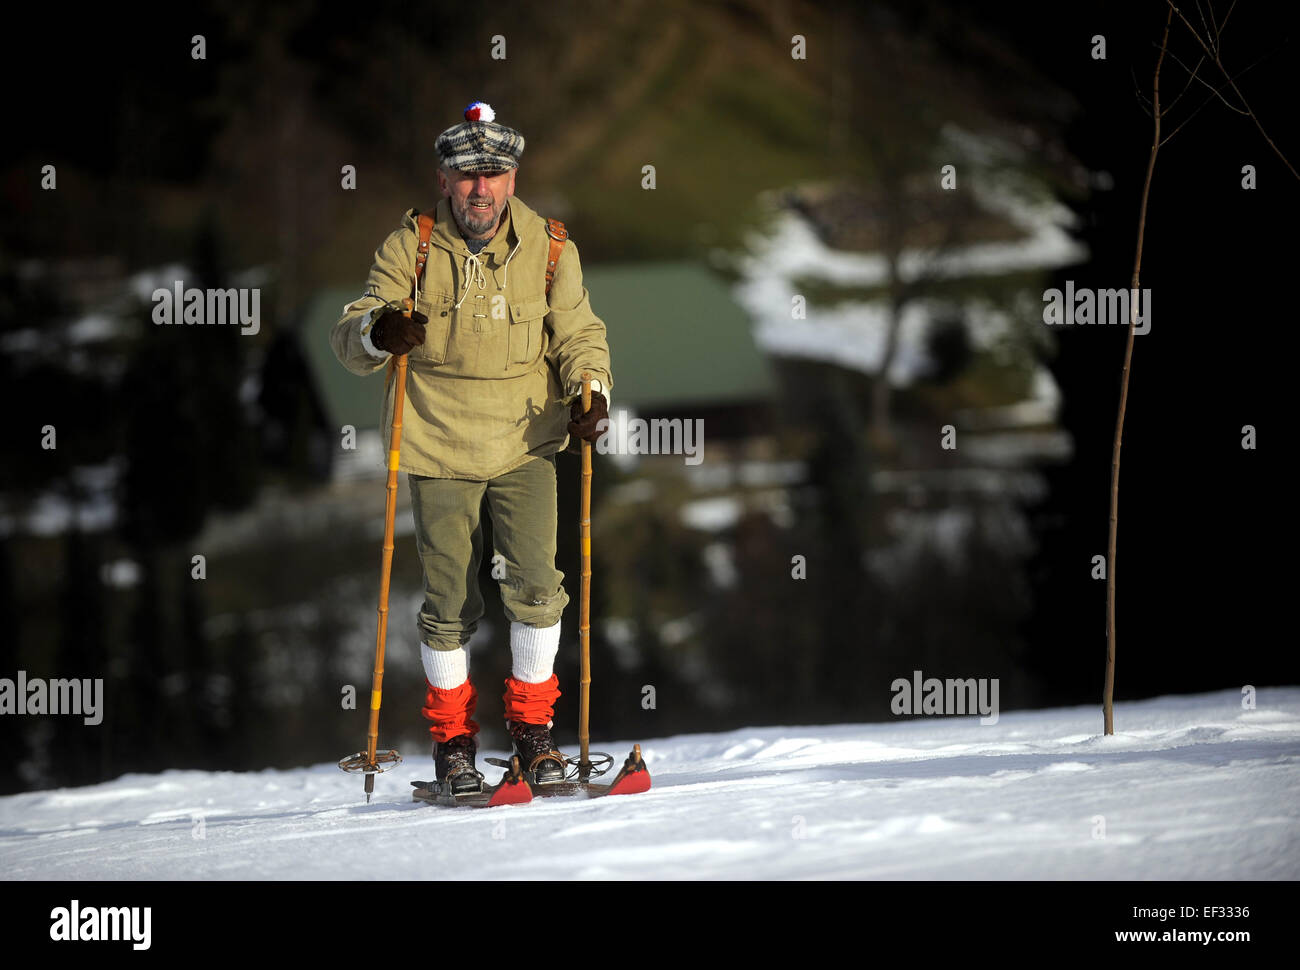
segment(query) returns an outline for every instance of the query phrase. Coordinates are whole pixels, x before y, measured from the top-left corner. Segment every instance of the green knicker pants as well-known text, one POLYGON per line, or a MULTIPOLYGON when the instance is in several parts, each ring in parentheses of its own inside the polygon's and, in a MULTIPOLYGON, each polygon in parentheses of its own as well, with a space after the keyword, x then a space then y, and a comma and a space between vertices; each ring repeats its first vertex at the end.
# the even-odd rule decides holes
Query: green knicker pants
POLYGON ((497 574, 506 618, 538 628, 557 624, 569 598, 563 584, 564 574, 555 568, 557 515, 555 456, 532 459, 493 480, 473 481, 408 475, 417 543, 425 584, 425 602, 418 619, 421 640, 437 651, 460 648, 471 638, 485 609, 478 579, 483 544, 480 517, 481 502, 486 493, 494 540, 493 573, 497 574))

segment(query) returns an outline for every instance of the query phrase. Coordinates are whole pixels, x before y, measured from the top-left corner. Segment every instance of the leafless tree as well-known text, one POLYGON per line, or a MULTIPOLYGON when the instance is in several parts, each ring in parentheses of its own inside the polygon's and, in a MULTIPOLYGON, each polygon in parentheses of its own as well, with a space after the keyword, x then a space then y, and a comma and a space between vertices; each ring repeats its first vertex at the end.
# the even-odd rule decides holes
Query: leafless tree
POLYGON ((1211 3, 1207 0, 1203 12, 1199 0, 1194 0, 1201 26, 1199 31, 1171 0, 1167 0, 1168 11, 1154 72, 1148 113, 1153 122, 1153 136, 1141 197, 1133 272, 1131 277, 1130 324, 1125 348, 1118 413, 1113 441, 1107 561, 1107 657, 1103 700, 1104 734, 1113 734, 1113 696, 1116 642, 1115 616, 1118 494, 1121 448, 1135 332, 1133 315, 1137 312, 1147 208, 1158 151, 1209 102, 1217 99, 1228 108, 1251 119, 1267 143, 1294 175, 1300 175, 1269 136, 1236 81, 1258 61, 1234 74, 1224 65, 1221 54, 1223 31, 1237 4, 1234 0, 1221 22, 1216 18, 1211 3), (1175 15, 1186 28, 1202 53, 1194 66, 1189 67, 1168 46, 1175 15), (1167 55, 1189 75, 1181 92, 1167 105, 1162 105, 1160 94, 1161 71, 1167 55), (1194 83, 1209 90, 1210 94, 1175 127, 1165 134, 1162 123, 1194 83), (1200 75, 1207 62, 1217 68, 1216 85, 1200 75), (1225 88, 1235 97, 1235 103, 1226 95, 1225 88))

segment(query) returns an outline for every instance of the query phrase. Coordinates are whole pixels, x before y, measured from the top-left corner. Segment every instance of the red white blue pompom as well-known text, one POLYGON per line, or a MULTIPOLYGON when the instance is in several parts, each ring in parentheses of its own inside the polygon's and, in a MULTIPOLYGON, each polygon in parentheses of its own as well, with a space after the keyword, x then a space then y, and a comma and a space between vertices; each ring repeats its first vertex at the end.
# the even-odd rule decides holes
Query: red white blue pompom
POLYGON ((495 113, 491 106, 484 102, 477 101, 470 104, 464 112, 464 116, 467 121, 475 121, 492 122, 495 118, 495 113))

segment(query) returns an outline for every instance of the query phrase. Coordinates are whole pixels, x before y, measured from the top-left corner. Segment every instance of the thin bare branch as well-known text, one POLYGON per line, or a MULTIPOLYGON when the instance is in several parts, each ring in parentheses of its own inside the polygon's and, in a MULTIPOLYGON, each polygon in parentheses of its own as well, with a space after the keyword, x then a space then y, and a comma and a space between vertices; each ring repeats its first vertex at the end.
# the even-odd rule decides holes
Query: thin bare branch
POLYGON ((1236 0, 1233 0, 1228 11, 1223 20, 1218 26, 1216 36, 1216 49, 1220 49, 1219 39, 1236 4, 1236 0))
MULTIPOLYGON (((1173 109, 1177 103, 1190 87, 1193 80, 1197 80, 1197 74, 1200 68, 1205 61, 1205 57, 1203 55, 1198 62, 1195 69, 1190 74, 1187 83, 1182 90, 1167 106, 1164 110, 1164 114, 1169 114, 1173 109)), ((1134 77, 1135 83, 1137 79, 1134 77)))
POLYGON ((1130 72, 1134 85, 1134 93, 1139 102, 1139 107, 1148 117, 1152 117, 1151 113, 1147 106, 1150 104, 1150 99, 1145 96, 1141 90, 1132 65, 1130 63, 1130 72))
POLYGON ((1201 9, 1200 0, 1194 0, 1198 14, 1200 17, 1202 24, 1205 29, 1207 37, 1211 36, 1212 33, 1209 26, 1205 21, 1205 15, 1201 9))
MULTIPOLYGON (((1228 78, 1229 85, 1245 107, 1245 112, 1255 124, 1261 135, 1274 152, 1299 181, 1300 174, 1268 135, 1258 117, 1253 111, 1218 56, 1211 50, 1171 0, 1167 0, 1169 8, 1178 15, 1196 40, 1211 58, 1224 76, 1228 78)), ((1233 12, 1230 7, 1229 15, 1233 12)))
POLYGON ((1197 42, 1211 59, 1217 64, 1219 63, 1218 58, 1215 53, 1185 17, 1176 5, 1171 0, 1167 0, 1168 5, 1173 12, 1177 14, 1197 42))
POLYGON ((1217 95, 1227 108, 1245 116, 1249 116, 1249 112, 1231 104, 1221 95, 1222 85, 1217 90, 1209 82, 1196 76, 1196 72, 1189 70, 1183 62, 1170 50, 1166 52, 1184 69, 1188 71, 1189 75, 1189 79, 1193 79, 1197 80, 1216 95, 1217 95))
MULTIPOLYGON (((1162 145, 1173 137, 1179 129, 1189 122, 1207 104, 1214 100, 1214 95, 1207 98, 1195 109, 1172 131, 1162 140, 1162 145)), ((1240 77, 1265 60, 1275 51, 1269 54, 1263 55, 1235 76, 1240 77)), ((1231 80, 1225 80, 1224 84, 1220 86, 1220 90, 1229 84, 1231 80)))
POLYGON ((1178 131, 1195 117, 1205 105, 1214 100, 1213 96, 1208 97, 1168 134, 1164 137, 1160 143, 1162 146, 1171 139, 1178 131))
MULTIPOLYGON (((1267 134, 1258 118, 1247 104, 1249 117, 1255 124, 1261 135, 1296 178, 1300 181, 1300 174, 1267 134)), ((1229 83, 1244 105, 1246 103, 1244 97, 1230 78, 1229 83)))

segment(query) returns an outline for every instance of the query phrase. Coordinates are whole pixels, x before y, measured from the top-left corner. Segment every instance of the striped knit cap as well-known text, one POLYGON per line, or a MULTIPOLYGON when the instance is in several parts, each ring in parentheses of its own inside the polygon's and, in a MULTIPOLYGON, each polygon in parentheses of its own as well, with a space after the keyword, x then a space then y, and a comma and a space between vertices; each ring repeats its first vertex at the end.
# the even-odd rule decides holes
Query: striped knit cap
POLYGON ((443 164, 453 170, 468 172, 493 172, 516 168, 526 140, 519 132, 495 122, 495 113, 489 104, 477 101, 470 104, 465 111, 465 121, 442 132, 436 140, 435 148, 443 164))

